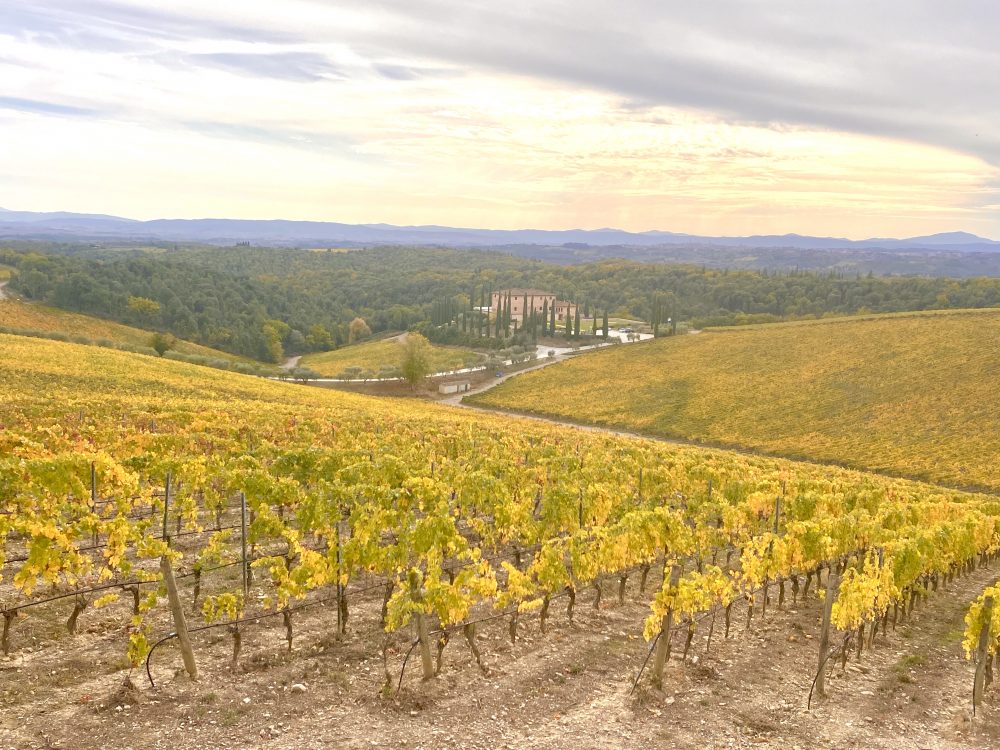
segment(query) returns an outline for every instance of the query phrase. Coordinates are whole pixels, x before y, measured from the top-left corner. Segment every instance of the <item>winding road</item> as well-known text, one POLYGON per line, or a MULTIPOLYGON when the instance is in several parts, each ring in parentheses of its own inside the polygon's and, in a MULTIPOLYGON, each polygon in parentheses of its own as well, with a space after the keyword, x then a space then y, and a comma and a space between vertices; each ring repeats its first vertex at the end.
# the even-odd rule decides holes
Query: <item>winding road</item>
POLYGON ((482 384, 465 392, 455 394, 446 398, 437 400, 438 403, 469 408, 480 409, 486 411, 500 411, 495 409, 488 409, 463 403, 464 397, 475 395, 491 389, 511 378, 524 373, 540 369, 564 360, 568 359, 570 355, 558 354, 551 358, 547 358, 528 368, 505 374, 500 377, 482 384))

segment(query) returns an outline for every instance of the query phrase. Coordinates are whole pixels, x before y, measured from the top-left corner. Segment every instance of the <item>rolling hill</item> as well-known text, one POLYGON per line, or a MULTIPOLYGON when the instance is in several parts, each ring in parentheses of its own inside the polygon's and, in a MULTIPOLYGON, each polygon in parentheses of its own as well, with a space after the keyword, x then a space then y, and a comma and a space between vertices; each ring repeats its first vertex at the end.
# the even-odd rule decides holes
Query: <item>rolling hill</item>
POLYGON ((621 428, 664 437, 834 463, 962 486, 1000 488, 1000 402, 996 391, 1000 375, 1000 309, 900 314, 717 330, 598 352, 518 377, 471 399, 480 405, 621 428))
MULTIPOLYGON (((83 314, 71 312, 39 304, 24 302, 16 299, 0 298, 0 327, 8 329, 22 329, 89 339, 92 343, 109 342, 137 347, 147 347, 153 333, 149 331, 83 314)), ((179 339, 173 349, 181 354, 202 356, 238 362, 251 362, 248 358, 185 341, 179 339)))
MULTIPOLYGON (((304 355, 300 361, 300 365, 327 377, 336 377, 350 367, 357 367, 376 375, 382 367, 398 367, 402 360, 402 348, 396 339, 385 339, 376 341, 364 342, 330 351, 304 355)), ((480 359, 474 352, 457 348, 431 345, 430 354, 431 370, 436 373, 470 366, 480 359)))
POLYGON ((293 246, 321 246, 340 243, 377 244, 419 244, 488 247, 511 245, 554 245, 576 243, 592 246, 644 247, 676 244, 721 247, 826 249, 867 248, 920 250, 936 249, 1000 252, 1000 242, 964 232, 950 232, 906 239, 876 238, 857 240, 834 237, 815 237, 796 234, 739 236, 706 236, 666 231, 631 232, 614 228, 550 230, 525 229, 505 230, 428 225, 400 226, 382 223, 358 224, 319 221, 245 220, 219 218, 135 220, 113 216, 56 212, 15 211, 0 209, 0 235, 9 237, 118 239, 123 240, 158 240, 227 244, 238 241, 293 246))

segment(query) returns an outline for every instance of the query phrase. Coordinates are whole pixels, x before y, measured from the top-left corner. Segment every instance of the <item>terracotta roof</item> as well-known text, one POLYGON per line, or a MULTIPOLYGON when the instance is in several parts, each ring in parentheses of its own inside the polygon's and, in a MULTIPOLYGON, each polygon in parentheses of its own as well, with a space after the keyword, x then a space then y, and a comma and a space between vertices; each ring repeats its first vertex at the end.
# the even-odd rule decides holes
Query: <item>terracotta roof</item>
POLYGON ((519 297, 524 296, 552 297, 557 296, 553 293, 535 289, 505 289, 494 291, 494 294, 498 294, 505 296, 509 293, 510 295, 519 297))

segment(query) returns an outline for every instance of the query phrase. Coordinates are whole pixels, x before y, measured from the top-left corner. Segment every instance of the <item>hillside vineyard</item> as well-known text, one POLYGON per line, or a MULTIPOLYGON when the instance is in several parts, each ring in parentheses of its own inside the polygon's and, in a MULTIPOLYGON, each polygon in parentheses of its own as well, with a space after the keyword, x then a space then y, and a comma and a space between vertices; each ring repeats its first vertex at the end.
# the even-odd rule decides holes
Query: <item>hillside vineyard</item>
POLYGON ((644 636, 657 647, 651 677, 658 682, 675 632, 689 640, 709 615, 724 618, 728 633, 734 602, 748 602, 747 617, 791 598, 814 596, 839 578, 830 620, 846 639, 906 612, 927 587, 989 558, 1000 542, 1000 502, 995 498, 839 469, 597 434, 417 404, 318 391, 108 350, 0 336, 0 439, 3 647, 18 649, 18 620, 34 602, 55 597, 65 601, 72 628, 89 607, 119 607, 126 629, 121 646, 134 666, 172 629, 163 577, 194 576, 197 587, 189 624, 230 625, 238 656, 240 631, 255 617, 281 613, 293 639, 292 612, 313 602, 335 603, 338 632, 344 629, 355 593, 378 586, 384 595, 381 625, 390 636, 412 622, 425 678, 432 677, 431 634, 460 631, 479 659, 474 624, 489 618, 506 618, 514 639, 519 617, 551 618, 553 599, 562 599, 571 618, 578 593, 638 577, 650 601, 644 636))
POLYGON ((1000 467, 996 460, 1000 422, 1000 401, 995 392, 1000 373, 1000 310, 965 310, 875 316, 724 329, 708 329, 696 335, 676 336, 626 349, 610 349, 518 377, 474 398, 476 404, 638 431, 645 434, 841 465, 966 488, 1000 491, 1000 467))

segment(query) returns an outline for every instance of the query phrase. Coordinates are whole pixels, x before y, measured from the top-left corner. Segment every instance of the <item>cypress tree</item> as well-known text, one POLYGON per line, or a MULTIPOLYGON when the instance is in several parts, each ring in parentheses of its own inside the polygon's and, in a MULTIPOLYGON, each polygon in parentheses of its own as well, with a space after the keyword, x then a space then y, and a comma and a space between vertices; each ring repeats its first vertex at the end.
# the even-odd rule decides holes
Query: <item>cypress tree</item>
POLYGON ((575 311, 575 317, 574 315, 575 323, 575 335, 578 336, 581 334, 581 321, 580 310, 578 306, 575 311))
POLYGON ((549 333, 554 336, 556 332, 556 300, 554 299, 550 309, 549 333))
POLYGON ((604 339, 607 339, 609 335, 609 323, 608 312, 605 308, 603 318, 603 335, 604 339))
POLYGON ((543 304, 541 320, 542 326, 542 335, 545 336, 548 334, 548 302, 547 298, 543 300, 543 304))

